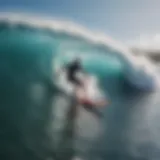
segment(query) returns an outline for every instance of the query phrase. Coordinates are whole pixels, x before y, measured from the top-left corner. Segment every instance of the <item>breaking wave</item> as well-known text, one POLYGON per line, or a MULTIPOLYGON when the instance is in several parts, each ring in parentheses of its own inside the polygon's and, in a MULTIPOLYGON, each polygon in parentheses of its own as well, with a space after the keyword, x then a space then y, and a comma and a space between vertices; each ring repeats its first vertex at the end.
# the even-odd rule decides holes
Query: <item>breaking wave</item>
POLYGON ((54 60, 60 59, 60 57, 66 58, 76 56, 78 55, 84 57, 85 61, 91 61, 86 63, 96 62, 93 64, 101 64, 108 67, 115 68, 120 68, 121 72, 123 72, 128 80, 133 84, 139 88, 147 90, 148 89, 154 89, 159 87, 159 76, 156 72, 155 66, 149 60, 142 56, 136 57, 132 54, 128 48, 119 43, 115 41, 111 38, 102 34, 91 31, 83 27, 67 21, 48 18, 41 18, 37 16, 21 14, 22 15, 14 14, 4 13, 0 15, 1 23, 1 30, 8 28, 21 29, 32 32, 34 32, 48 35, 48 39, 52 41, 53 52, 56 57, 54 60), (102 55, 98 62, 97 56, 102 55))
MULTIPOLYGON (((118 43, 111 38, 102 34, 91 31, 83 27, 67 21, 48 18, 43 18, 27 14, 0 13, 0 79, 1 97, 0 101, 1 109, 1 113, 0 120, 1 124, 0 141, 3 147, 0 152, 4 159, 11 159, 14 155, 14 159, 32 159, 37 160, 42 159, 47 160, 59 155, 59 159, 64 159, 61 152, 66 152, 65 156, 67 155, 69 160, 75 153, 84 157, 89 157, 93 160, 90 154, 96 155, 100 154, 100 149, 99 144, 104 141, 97 138, 102 137, 107 139, 105 144, 112 144, 111 146, 107 145, 106 150, 112 148, 112 149, 121 150, 120 144, 125 144, 116 137, 119 132, 123 138, 123 132, 117 125, 109 124, 115 118, 113 110, 118 109, 120 105, 123 109, 119 113, 123 115, 119 121, 123 123, 128 116, 129 109, 127 107, 132 104, 133 106, 138 100, 137 96, 144 95, 136 90, 149 91, 159 88, 159 76, 156 72, 156 68, 149 60, 144 57, 135 57, 128 48, 118 43), (82 57, 85 69, 89 71, 97 76, 101 83, 102 88, 112 101, 112 113, 103 118, 107 121, 101 123, 95 119, 94 115, 87 113, 84 109, 80 107, 78 116, 72 115, 70 109, 76 107, 75 101, 61 94, 54 85, 54 78, 53 73, 55 68, 63 62, 67 61, 77 56, 82 57), (101 125, 107 122, 109 125, 104 129, 108 128, 106 135, 101 136, 102 130, 101 125), (73 120, 74 118, 79 129, 76 129, 76 137, 73 138, 73 129, 74 127, 73 120), (4 121, 8 124, 7 126, 3 123, 4 121), (72 153, 75 148, 78 150, 72 153), (10 137, 12 132, 14 137, 10 137), (75 147, 72 147, 72 143, 74 143, 75 147), (69 141, 74 139, 74 142, 69 141)), ((101 152, 104 151, 104 147, 102 147, 101 152)), ((107 112, 105 107, 104 112, 107 112)))

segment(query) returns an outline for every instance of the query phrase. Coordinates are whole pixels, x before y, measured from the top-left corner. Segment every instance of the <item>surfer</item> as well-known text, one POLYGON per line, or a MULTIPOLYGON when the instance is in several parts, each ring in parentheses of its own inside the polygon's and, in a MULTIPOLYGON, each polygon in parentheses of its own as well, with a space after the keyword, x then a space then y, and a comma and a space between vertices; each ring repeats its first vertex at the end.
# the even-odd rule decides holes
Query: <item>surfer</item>
MULTIPOLYGON (((68 90, 70 90, 68 87, 72 86, 71 89, 72 94, 74 94, 79 105, 80 105, 86 109, 87 110, 97 115, 97 117, 102 117, 102 113, 100 113, 98 108, 104 107, 104 106, 108 105, 108 101, 106 101, 106 97, 102 96, 97 85, 97 82, 92 75, 87 73, 83 67, 81 58, 75 58, 74 60, 68 63, 63 65, 57 71, 58 76, 60 79, 58 86, 65 91, 68 90), (63 82, 64 80, 64 84, 63 82)), ((69 93, 68 91, 66 92, 69 93)))
POLYGON ((79 57, 77 58, 70 63, 64 66, 65 71, 66 69, 67 76, 67 80, 72 83, 75 87, 76 93, 76 97, 77 95, 78 99, 80 99, 83 97, 81 96, 86 97, 87 97, 87 94, 84 93, 86 93, 84 81, 77 76, 77 73, 86 73, 82 66, 82 62, 80 58, 79 57))
POLYGON ((68 81, 77 86, 82 87, 83 87, 83 82, 75 75, 79 72, 83 72, 84 74, 84 70, 82 66, 81 60, 80 58, 76 58, 74 61, 68 64, 64 67, 66 69, 67 73, 67 77, 68 81))
POLYGON ((107 101, 101 100, 96 100, 96 104, 92 99, 94 98, 91 98, 94 92, 95 92, 93 86, 91 86, 91 83, 94 83, 91 80, 91 78, 86 72, 82 66, 82 60, 80 58, 76 58, 76 59, 64 66, 65 71, 66 69, 67 76, 67 80, 72 83, 75 87, 75 93, 78 100, 80 104, 83 104, 91 106, 93 105, 96 106, 96 105, 100 106, 104 106, 106 102, 107 101), (77 73, 83 73, 83 77, 82 78, 77 76, 77 73))

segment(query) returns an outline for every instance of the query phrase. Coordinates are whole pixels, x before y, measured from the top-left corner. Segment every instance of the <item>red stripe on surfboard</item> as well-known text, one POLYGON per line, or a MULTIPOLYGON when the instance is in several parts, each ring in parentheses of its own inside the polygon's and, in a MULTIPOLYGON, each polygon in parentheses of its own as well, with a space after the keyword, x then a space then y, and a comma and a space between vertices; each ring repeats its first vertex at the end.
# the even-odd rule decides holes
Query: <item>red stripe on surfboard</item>
POLYGON ((81 104, 88 105, 102 106, 103 106, 107 104, 108 103, 104 100, 102 100, 95 102, 92 101, 87 99, 81 99, 80 102, 81 104))

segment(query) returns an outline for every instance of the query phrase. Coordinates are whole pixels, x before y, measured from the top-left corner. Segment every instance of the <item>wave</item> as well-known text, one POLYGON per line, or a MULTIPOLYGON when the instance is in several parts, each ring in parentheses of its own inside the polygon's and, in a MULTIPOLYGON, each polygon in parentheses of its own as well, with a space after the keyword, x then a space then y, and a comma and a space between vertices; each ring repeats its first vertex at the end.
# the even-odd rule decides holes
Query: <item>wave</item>
MULTIPOLYGON (((132 153, 125 136, 129 137, 127 125, 134 112, 137 120, 137 115, 143 118, 141 113, 146 105, 150 104, 149 108, 154 108, 151 103, 151 97, 147 97, 145 92, 134 91, 124 83, 124 76, 121 80, 118 75, 124 75, 127 82, 139 88, 150 90, 159 85, 156 82, 159 78, 154 70, 154 65, 144 57, 136 57, 131 53, 129 49, 124 46, 119 44, 108 37, 99 36, 94 32, 89 31, 82 27, 66 21, 54 20, 36 17, 32 15, 14 14, 2 13, 0 23, 0 53, 2 66, 0 67, 2 76, 1 81, 1 112, 1 123, 2 121, 1 130, 5 132, 2 134, 1 139, 3 146, 1 152, 5 152, 5 156, 13 155, 19 157, 19 151, 26 153, 22 159, 35 159, 34 156, 40 159, 52 159, 55 150, 62 160, 63 158, 61 153, 64 151, 77 152, 76 156, 85 157, 89 157, 92 152, 97 156, 101 151, 107 153, 111 150, 123 152, 122 145, 129 148, 126 152, 132 153), (78 55, 84 58, 86 69, 102 74, 103 89, 108 93, 112 103, 109 107, 106 115, 106 108, 104 108, 104 122, 96 120, 95 116, 80 106, 77 115, 73 122, 74 113, 68 110, 75 107, 71 99, 63 94, 58 92, 56 86, 48 84, 48 78, 52 77, 52 71, 51 64, 53 58, 53 67, 67 59, 67 60, 78 55), (16 142, 11 141, 10 136, 12 132, 17 137, 16 142), (73 129, 76 122, 77 127, 73 137, 73 129), (7 121, 8 128, 2 123, 7 121), (18 147, 14 144, 18 141, 20 143, 18 147), (143 99, 148 99, 147 103, 142 104, 145 100, 143 99), (28 151, 30 156, 25 157, 28 151), (14 152, 12 146, 16 146, 14 152), (135 112, 135 107, 138 110, 135 112), (61 145, 62 140, 64 145, 61 145)), ((131 140, 137 139, 131 133, 131 140)), ((138 140, 141 136, 141 130, 138 136, 138 140)), ((70 157, 73 153, 66 154, 70 157)))
MULTIPOLYGON (((60 35, 75 40, 79 41, 93 49, 97 49, 97 53, 100 54, 115 56, 118 58, 123 67, 123 71, 127 80, 132 84, 138 88, 143 90, 153 90, 159 88, 160 84, 159 76, 156 70, 155 65, 150 62, 146 57, 138 56, 134 56, 130 50, 130 49, 123 45, 117 42, 111 38, 103 34, 102 34, 88 30, 84 27, 75 24, 75 23, 63 20, 60 20, 47 17, 41 18, 41 16, 29 14, 24 14, 8 13, 2 12, 4 13, 0 13, 0 28, 2 29, 7 27, 10 28, 19 28, 23 29, 30 30, 45 32, 55 37, 60 35), (98 50, 103 51, 98 53, 98 50)), ((59 54, 65 54, 61 49, 61 53, 59 50, 59 54)), ((70 45, 73 47, 75 45, 70 45)), ((76 54, 78 53, 73 53, 76 54)))

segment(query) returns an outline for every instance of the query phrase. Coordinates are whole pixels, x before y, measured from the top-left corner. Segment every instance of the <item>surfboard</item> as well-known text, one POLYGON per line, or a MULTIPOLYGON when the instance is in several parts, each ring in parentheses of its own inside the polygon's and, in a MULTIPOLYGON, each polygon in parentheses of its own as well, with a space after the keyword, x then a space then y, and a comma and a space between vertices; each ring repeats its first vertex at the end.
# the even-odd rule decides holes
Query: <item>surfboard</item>
POLYGON ((96 77, 92 75, 86 75, 88 76, 81 74, 83 73, 77 73, 78 78, 84 81, 85 91, 82 89, 80 94, 78 95, 75 94, 75 86, 68 82, 66 76, 66 72, 64 71, 57 75, 57 82, 56 84, 60 90, 61 89, 64 92, 69 95, 74 96, 76 97, 78 102, 82 105, 98 107, 102 107, 107 105, 107 102, 106 97, 102 96, 96 77))

